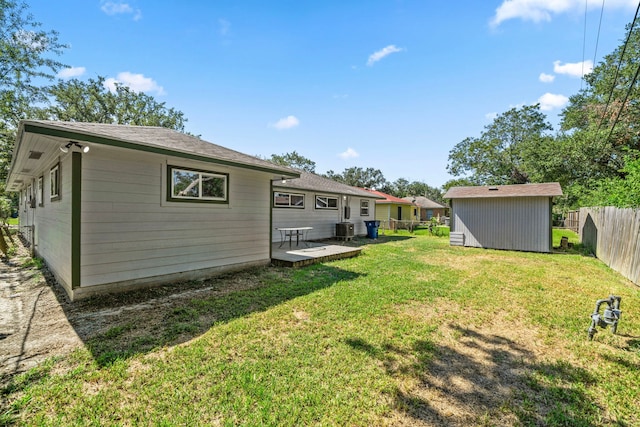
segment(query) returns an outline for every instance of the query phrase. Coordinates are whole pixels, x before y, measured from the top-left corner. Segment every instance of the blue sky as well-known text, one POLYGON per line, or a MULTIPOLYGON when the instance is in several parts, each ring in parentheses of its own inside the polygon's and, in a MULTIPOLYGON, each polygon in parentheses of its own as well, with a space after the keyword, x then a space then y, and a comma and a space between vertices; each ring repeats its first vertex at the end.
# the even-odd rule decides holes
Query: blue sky
POLYGON ((439 187, 451 178, 446 171, 448 152, 467 136, 478 136, 494 116, 513 107, 540 102, 550 122, 557 125, 558 115, 570 96, 581 90, 581 75, 622 43, 625 25, 632 21, 637 4, 636 0, 606 0, 598 39, 602 0, 498 0, 436 2, 427 0, 281 1, 55 0, 29 0, 30 11, 45 28, 59 31, 60 41, 70 46, 60 59, 72 68, 61 71, 59 78, 94 78, 100 75, 127 85, 185 113, 187 130, 209 141, 249 154, 267 156, 295 151, 316 162, 318 173, 355 166, 379 168, 390 182, 402 177, 439 187))

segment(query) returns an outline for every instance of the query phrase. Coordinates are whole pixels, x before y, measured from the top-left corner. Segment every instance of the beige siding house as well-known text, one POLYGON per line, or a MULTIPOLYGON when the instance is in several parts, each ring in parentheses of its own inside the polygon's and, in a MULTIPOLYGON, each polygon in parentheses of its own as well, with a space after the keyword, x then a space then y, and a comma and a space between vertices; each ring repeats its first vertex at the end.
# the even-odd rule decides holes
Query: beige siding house
POLYGON ((313 227, 305 237, 310 240, 331 238, 336 236, 336 224, 347 222, 353 224, 355 235, 364 235, 368 232, 364 221, 375 220, 376 216, 376 200, 382 198, 364 190, 337 182, 312 173, 300 171, 300 178, 281 180, 274 180, 272 195, 272 209, 274 233, 272 238, 274 242, 279 241, 280 236, 276 228, 291 227, 313 227))
POLYGON ((419 222, 419 209, 417 205, 411 201, 405 200, 376 190, 366 189, 366 191, 379 198, 376 202, 376 220, 381 221, 383 227, 395 229, 400 224, 415 222, 419 222))
POLYGON ((270 263, 271 256, 271 183, 274 178, 294 178, 300 176, 298 172, 166 128, 41 121, 23 121, 20 126, 6 189, 21 194, 20 225, 33 232, 34 250, 42 258, 72 299, 103 293, 149 286, 167 282, 207 277, 221 272, 270 263))
POLYGON ((559 183, 543 183, 539 184, 505 185, 501 186, 453 187, 443 196, 451 201, 451 226, 450 241, 452 245, 537 252, 552 252, 552 221, 551 210, 553 197, 563 195, 559 183))

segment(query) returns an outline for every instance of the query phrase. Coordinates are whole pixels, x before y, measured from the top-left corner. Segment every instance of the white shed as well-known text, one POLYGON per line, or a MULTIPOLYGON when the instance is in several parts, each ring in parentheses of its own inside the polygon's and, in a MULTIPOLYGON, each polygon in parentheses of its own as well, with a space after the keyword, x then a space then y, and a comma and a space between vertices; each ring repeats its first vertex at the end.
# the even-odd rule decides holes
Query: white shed
POLYGON ((212 276, 220 272, 267 264, 271 261, 271 182, 275 178, 300 176, 295 170, 231 150, 169 129, 154 127, 44 121, 25 121, 20 124, 7 184, 7 190, 20 193, 20 227, 31 234, 36 255, 42 258, 72 299, 103 293, 212 276))
POLYGON ((552 252, 552 197, 563 195, 559 182, 549 183, 488 186, 452 187, 443 197, 450 200, 451 208, 451 226, 450 241, 451 245, 537 252, 552 252))

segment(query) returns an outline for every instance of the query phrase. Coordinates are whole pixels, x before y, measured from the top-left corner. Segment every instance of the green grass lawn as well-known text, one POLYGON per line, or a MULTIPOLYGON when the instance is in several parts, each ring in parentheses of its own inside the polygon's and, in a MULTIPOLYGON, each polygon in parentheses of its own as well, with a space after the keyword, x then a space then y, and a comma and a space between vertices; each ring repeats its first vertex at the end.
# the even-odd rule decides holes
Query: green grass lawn
MULTIPOLYGON (((70 356, 58 358, 17 377, 0 392, 4 406, 0 424, 49 425, 358 425, 546 425, 565 426, 640 425, 640 289, 593 258, 576 253, 541 254, 449 247, 448 238, 402 232, 383 234, 377 242, 365 245, 359 257, 298 269, 270 268, 253 270, 245 275, 255 282, 253 288, 192 301, 166 314, 154 334, 132 340, 139 325, 130 323, 107 331, 70 356), (595 301, 612 293, 622 296, 623 316, 616 336, 603 329, 589 342, 586 333, 595 301)), ((212 282, 223 288, 231 276, 212 282)))

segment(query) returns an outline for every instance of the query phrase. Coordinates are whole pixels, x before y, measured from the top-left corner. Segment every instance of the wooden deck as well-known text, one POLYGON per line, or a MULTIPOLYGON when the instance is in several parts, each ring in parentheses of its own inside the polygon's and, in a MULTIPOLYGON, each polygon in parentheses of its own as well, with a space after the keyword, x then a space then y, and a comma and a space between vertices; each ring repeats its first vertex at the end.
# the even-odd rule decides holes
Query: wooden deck
POLYGON ((361 250, 361 247, 352 247, 333 244, 314 242, 307 242, 308 246, 302 243, 297 247, 294 245, 291 249, 286 242, 280 249, 278 243, 272 244, 272 263, 275 265, 289 267, 299 267, 322 262, 358 256, 361 250))

